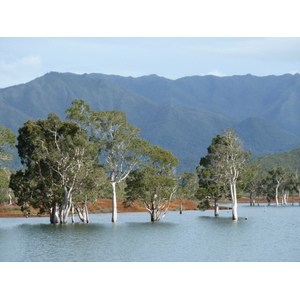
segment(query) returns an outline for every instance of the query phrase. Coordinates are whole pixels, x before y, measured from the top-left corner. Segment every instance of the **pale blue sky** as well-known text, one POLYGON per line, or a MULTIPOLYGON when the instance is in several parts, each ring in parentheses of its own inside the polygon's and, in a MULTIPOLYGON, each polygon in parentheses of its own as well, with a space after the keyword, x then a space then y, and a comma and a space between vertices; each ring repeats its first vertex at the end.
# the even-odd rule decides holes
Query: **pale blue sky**
POLYGON ((0 88, 22 83, 25 83, 50 71, 69 72, 80 74, 92 72, 136 77, 145 75, 154 74, 172 79, 194 75, 204 75, 211 74, 219 76, 244 75, 249 73, 256 76, 277 75, 300 72, 300 38, 203 38, 169 38, 133 37, 89 38, 85 37, 81 38, 53 38, 47 37, 43 38, 33 37, 20 38, 16 37, 12 38, 2 37, 0 41, 0 88))
POLYGON ((69 72, 80 74, 93 72, 135 77, 152 74, 174 79, 186 76, 211 74, 219 76, 225 76, 250 74, 261 76, 300 72, 300 44, 298 18, 298 5, 296 0, 285 0, 284 5, 273 1, 271 7, 269 1, 255 0, 250 1, 228 0, 212 0, 208 1, 190 0, 181 1, 161 0, 144 1, 136 0, 85 1, 55 0, 48 2, 33 0, 11 0, 1 4, 0 33, 0 88, 27 82, 52 71, 69 72))

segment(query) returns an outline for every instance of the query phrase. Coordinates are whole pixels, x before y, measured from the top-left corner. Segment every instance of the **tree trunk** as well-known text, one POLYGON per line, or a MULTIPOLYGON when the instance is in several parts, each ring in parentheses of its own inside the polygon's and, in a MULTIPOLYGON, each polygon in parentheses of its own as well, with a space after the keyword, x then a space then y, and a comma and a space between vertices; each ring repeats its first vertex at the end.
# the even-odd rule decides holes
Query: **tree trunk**
POLYGON ((182 214, 182 203, 180 203, 180 214, 182 214))
POLYGON ((117 206, 116 189, 116 182, 112 181, 111 183, 112 187, 112 222, 117 222, 117 206))
POLYGON ((218 198, 215 198, 214 201, 214 216, 217 217, 219 216, 219 205, 218 198))
POLYGON ((254 197, 255 193, 252 191, 250 191, 250 206, 255 206, 255 198, 254 197))
POLYGON ((74 217, 75 213, 74 208, 74 204, 72 204, 71 215, 72 213, 72 223, 75 223, 75 215, 74 217))
POLYGON ((12 191, 9 187, 7 194, 8 192, 9 201, 9 205, 12 205, 12 200, 11 191, 12 191))
POLYGON ((82 204, 82 208, 80 208, 77 204, 76 206, 76 210, 80 219, 83 223, 89 223, 89 219, 87 205, 86 199, 85 202, 82 204))
POLYGON ((275 196, 276 206, 278 206, 279 205, 278 196, 279 182, 276 186, 276 192, 275 190, 276 194, 275 196))
POLYGON ((50 222, 51 224, 55 224, 59 223, 58 208, 58 207, 56 203, 55 202, 52 208, 50 208, 50 222))
POLYGON ((151 212, 151 222, 155 222, 158 221, 158 213, 157 209, 153 206, 151 212))
POLYGON ((60 212, 60 223, 62 224, 66 224, 68 220, 68 216, 72 205, 72 201, 70 192, 65 186, 64 189, 64 201, 61 207, 60 212))
POLYGON ((85 199, 84 208, 85 215, 86 221, 86 223, 89 223, 89 216, 87 204, 87 202, 85 199))
POLYGON ((236 189, 236 185, 237 184, 234 183, 230 184, 230 185, 232 200, 232 220, 238 220, 237 209, 237 202, 236 189))

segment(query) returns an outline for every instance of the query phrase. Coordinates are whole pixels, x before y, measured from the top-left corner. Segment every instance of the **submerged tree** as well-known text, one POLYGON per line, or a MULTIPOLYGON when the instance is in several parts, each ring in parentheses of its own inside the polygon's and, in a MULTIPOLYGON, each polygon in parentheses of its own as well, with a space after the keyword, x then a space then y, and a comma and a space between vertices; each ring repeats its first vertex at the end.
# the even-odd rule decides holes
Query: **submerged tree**
POLYGON ((283 183, 284 182, 286 177, 286 173, 283 167, 278 167, 270 170, 269 173, 272 183, 275 184, 275 196, 276 206, 280 205, 279 204, 279 188, 283 183))
POLYGON ((254 206, 255 204, 255 198, 260 196, 260 193, 264 193, 263 188, 265 184, 265 181, 267 174, 265 171, 263 171, 257 163, 253 163, 245 166, 243 174, 243 181, 245 182, 245 186, 244 190, 248 192, 249 192, 250 198, 250 206, 254 206))
POLYGON ((200 160, 200 165, 211 170, 210 175, 212 181, 219 186, 225 185, 229 186, 232 202, 232 220, 238 220, 237 207, 237 183, 246 161, 250 157, 250 152, 244 150, 242 146, 242 142, 232 128, 226 129, 222 135, 218 135, 212 139, 212 144, 208 148, 208 155, 200 160))
POLYGON ((145 151, 149 145, 148 141, 138 138, 140 130, 127 122, 125 113, 118 111, 112 111, 100 112, 93 112, 92 123, 93 136, 98 145, 100 154, 104 158, 106 162, 104 166, 108 174, 110 180, 112 191, 112 222, 117 222, 117 204, 116 185, 117 185, 124 181, 136 165, 140 162, 141 158, 145 153, 145 151))
POLYGON ((225 194, 225 187, 223 182, 218 180, 217 176, 214 175, 215 169, 211 167, 211 161, 207 158, 209 157, 205 157, 200 160, 200 164, 197 168, 198 177, 199 181, 199 187, 196 194, 197 197, 200 201, 198 208, 205 210, 209 208, 211 198, 214 202, 214 216, 217 217, 219 216, 219 201, 225 194))
MULTIPOLYGON (((86 131, 79 127, 75 122, 61 121, 57 115, 53 114, 49 114, 48 119, 35 121, 31 120, 27 122, 19 129, 18 144, 17 146, 22 163, 26 166, 27 170, 18 172, 12 179, 12 186, 18 194, 27 193, 27 200, 39 201, 37 205, 50 210, 50 219, 51 223, 66 223, 71 209, 75 204, 73 197, 73 192, 77 189, 82 189, 87 177, 91 175, 95 168, 95 164, 98 160, 97 155, 97 149, 93 143, 89 141, 86 131), (16 185, 18 182, 23 184, 23 189, 19 191, 16 185)), ((86 217, 81 220, 86 222, 86 217)))
POLYGON ((147 164, 141 165, 138 169, 133 171, 126 180, 127 188, 126 186, 127 199, 132 200, 141 199, 144 203, 146 208, 150 214, 152 222, 159 221, 165 216, 168 211, 170 203, 177 187, 177 179, 174 173, 174 169, 178 163, 178 159, 169 151, 156 146, 151 146, 150 149, 147 164))
POLYGON ((126 179, 130 173, 147 152, 149 146, 149 142, 139 138, 140 130, 128 123, 125 113, 120 111, 91 111, 89 106, 85 104, 85 100, 74 100, 72 103, 72 107, 67 110, 67 118, 75 121, 88 130, 91 136, 91 140, 97 145, 100 156, 104 161, 103 166, 105 169, 110 181, 112 193, 112 222, 117 222, 117 200, 116 187, 126 179))

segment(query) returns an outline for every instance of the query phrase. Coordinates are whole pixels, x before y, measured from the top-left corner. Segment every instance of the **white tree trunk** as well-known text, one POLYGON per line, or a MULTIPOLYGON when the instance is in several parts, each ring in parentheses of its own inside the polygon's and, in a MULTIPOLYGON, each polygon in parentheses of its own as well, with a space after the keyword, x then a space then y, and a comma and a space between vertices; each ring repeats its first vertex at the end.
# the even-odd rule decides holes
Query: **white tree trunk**
POLYGON ((279 204, 278 195, 279 184, 280 186, 279 182, 276 186, 276 191, 274 192, 276 192, 275 196, 276 206, 280 205, 279 204))
POLYGON ((51 224, 55 224, 59 223, 58 207, 56 203, 55 203, 53 207, 51 208, 50 209, 50 222, 51 224))
POLYGON ((66 224, 68 220, 69 213, 72 205, 71 192, 70 190, 68 191, 67 187, 64 187, 64 201, 60 209, 60 223, 62 224, 66 224))
POLYGON ((238 220, 237 207, 237 200, 236 189, 236 185, 237 184, 234 183, 230 184, 230 185, 232 200, 232 220, 238 220))
POLYGON ((159 221, 157 209, 155 208, 153 208, 151 212, 151 222, 154 222, 159 221))
POLYGON ((13 204, 12 203, 12 198, 11 194, 12 190, 9 188, 7 192, 9 199, 9 205, 13 204))
POLYGON ((287 205, 287 195, 283 190, 282 199, 282 205, 287 205))
POLYGON ((112 181, 111 183, 112 187, 112 222, 117 222, 117 205, 116 188, 116 182, 112 181))
POLYGON ((77 205, 76 204, 76 209, 79 217, 82 222, 85 223, 89 223, 89 219, 87 206, 87 202, 85 201, 82 206, 82 208, 81 208, 77 205))

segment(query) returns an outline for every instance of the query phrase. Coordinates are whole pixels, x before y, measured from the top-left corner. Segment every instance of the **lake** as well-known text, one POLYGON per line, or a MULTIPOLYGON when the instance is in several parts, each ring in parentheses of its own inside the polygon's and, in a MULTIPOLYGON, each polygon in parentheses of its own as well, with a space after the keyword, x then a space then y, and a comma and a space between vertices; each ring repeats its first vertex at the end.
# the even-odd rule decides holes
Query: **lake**
POLYGON ((220 217, 215 218, 212 211, 184 211, 182 215, 177 212, 169 212, 164 219, 156 223, 151 223, 149 213, 118 213, 118 224, 111 223, 111 214, 96 214, 90 215, 90 224, 79 223, 63 225, 51 225, 48 218, 0 218, 0 261, 5 262, 300 262, 300 206, 259 206, 251 207, 247 204, 239 204, 238 209, 239 221, 231 221, 231 211, 220 211, 220 217))

